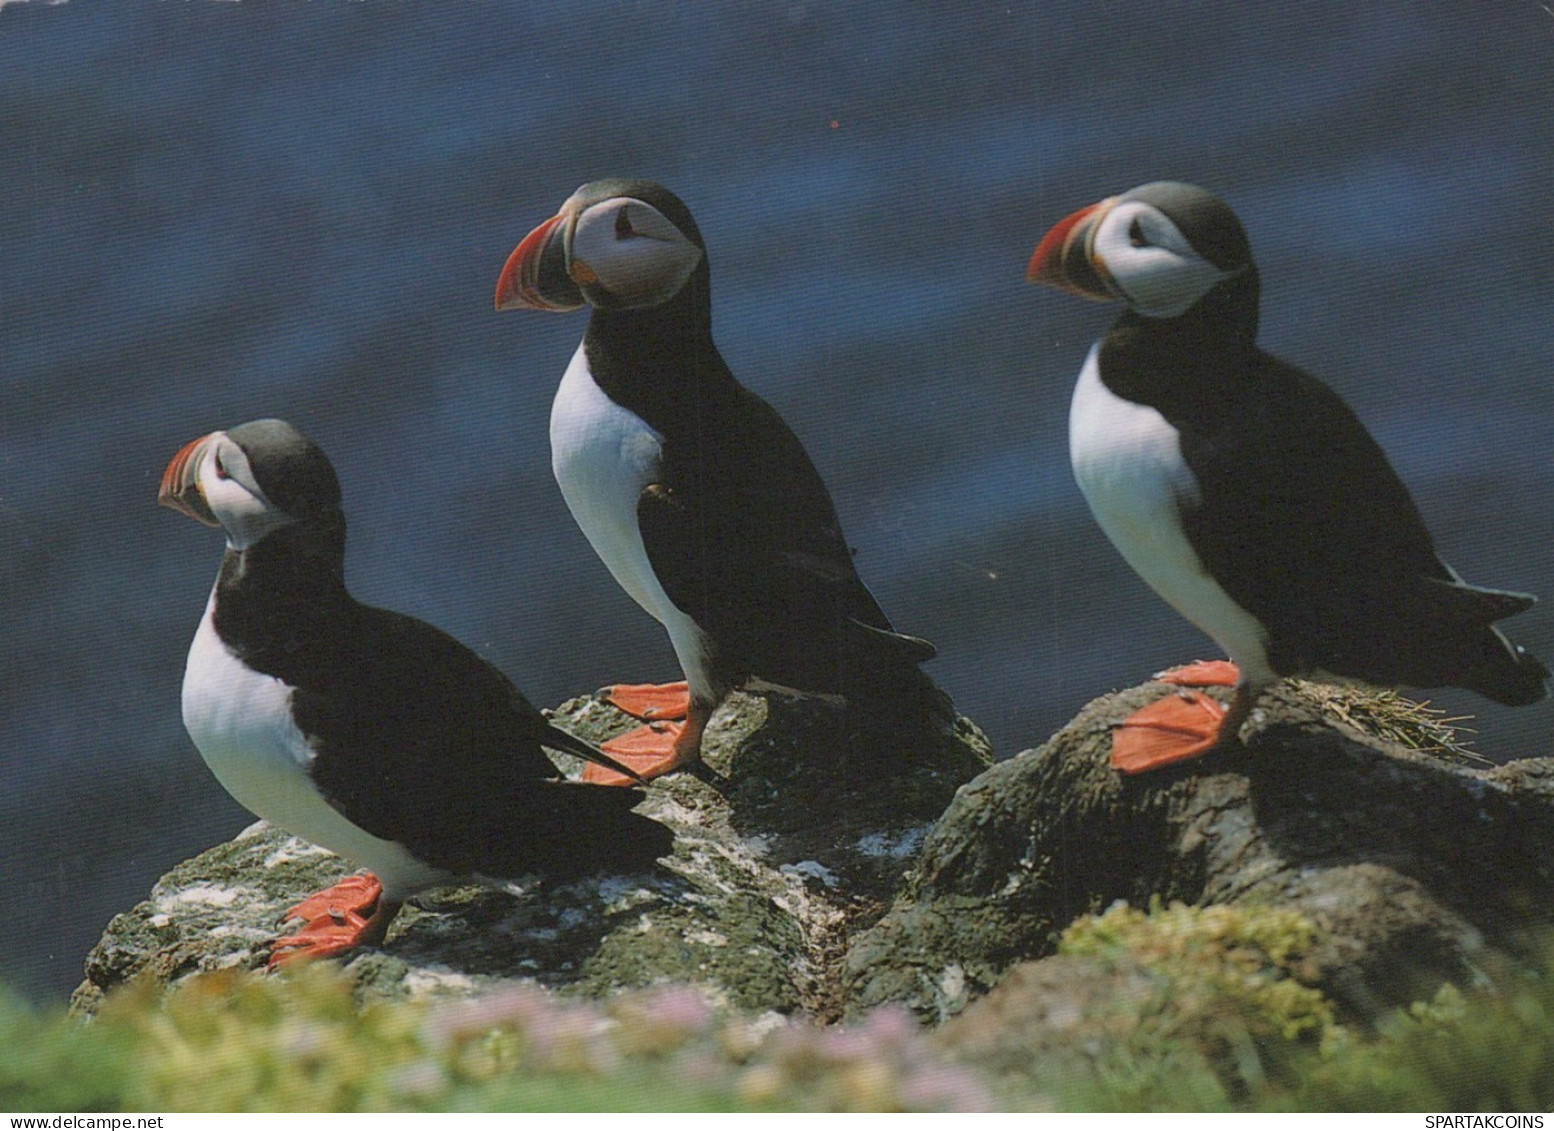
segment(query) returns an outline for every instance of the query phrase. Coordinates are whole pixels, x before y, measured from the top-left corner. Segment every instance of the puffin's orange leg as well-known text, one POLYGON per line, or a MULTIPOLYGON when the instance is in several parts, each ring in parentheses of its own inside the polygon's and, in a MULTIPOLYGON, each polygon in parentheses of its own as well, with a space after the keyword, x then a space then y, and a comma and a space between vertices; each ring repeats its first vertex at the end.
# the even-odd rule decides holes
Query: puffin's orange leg
POLYGON ((1240 674, 1236 665, 1228 660, 1197 661, 1158 673, 1154 678, 1159 681, 1189 687, 1234 686, 1239 682, 1240 674))
MULTIPOLYGON (((701 738, 712 709, 711 705, 690 702, 685 722, 654 722, 601 744, 600 749, 634 770, 645 780, 659 776, 699 759, 701 738)), ((627 785, 638 784, 626 777, 590 762, 584 768, 583 781, 604 785, 627 785)))
POLYGON ((333 956, 361 946, 374 945, 383 941, 390 923, 401 906, 400 902, 383 899, 381 883, 372 874, 358 874, 346 878, 332 887, 310 897, 287 912, 286 921, 301 919, 305 925, 295 933, 278 938, 270 943, 272 953, 266 969, 272 971, 291 963, 333 956))
POLYGON ((622 711, 644 721, 678 720, 686 718, 689 707, 688 683, 684 680, 665 684, 615 684, 603 690, 604 699, 622 711))

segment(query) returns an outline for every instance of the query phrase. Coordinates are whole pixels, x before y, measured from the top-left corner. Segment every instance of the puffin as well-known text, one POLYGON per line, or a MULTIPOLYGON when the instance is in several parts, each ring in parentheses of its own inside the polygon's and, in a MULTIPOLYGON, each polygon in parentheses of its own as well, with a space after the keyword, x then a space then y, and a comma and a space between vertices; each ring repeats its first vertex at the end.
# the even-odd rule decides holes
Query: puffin
POLYGON ((1549 669, 1494 626, 1535 604, 1531 595, 1469 585, 1439 557, 1420 511, 1381 449, 1346 403, 1320 380, 1258 348, 1259 276, 1243 226, 1228 204, 1200 187, 1157 180, 1075 211, 1046 232, 1029 261, 1027 279, 1098 301, 1120 301, 1128 307, 1087 354, 1070 404, 1069 441, 1073 474, 1099 525, 1130 566, 1165 600, 1224 649, 1230 660, 1193 663, 1156 677, 1184 689, 1135 713, 1113 732, 1112 763, 1132 774, 1197 757, 1236 739, 1260 692, 1284 677, 1299 676, 1377 686, 1463 687, 1507 706, 1531 705, 1548 695, 1549 669), (1228 708, 1191 687, 1233 686, 1228 708))
POLYGON ((157 502, 225 533, 227 549, 190 650, 182 687, 182 721, 209 768, 236 801, 259 816, 368 870, 300 903, 285 917, 304 926, 272 943, 271 967, 380 943, 405 898, 425 889, 471 879, 495 886, 534 875, 562 879, 650 870, 673 846, 669 829, 631 810, 641 794, 563 780, 544 752, 546 746, 630 775, 630 769, 546 720, 498 669, 442 631, 412 617, 358 603, 344 582, 345 523, 337 474, 322 450, 295 426, 268 418, 208 434, 185 445, 165 467, 157 502))
MULTIPOLYGON (((497 310, 591 311, 585 334, 562 378, 549 419, 553 470, 568 507, 595 551, 621 587, 666 629, 685 679, 673 684, 614 685, 606 697, 647 724, 603 747, 647 778, 696 762, 712 710, 737 687, 792 692, 882 711, 911 725, 947 725, 954 718, 950 701, 918 666, 936 654, 929 641, 897 632, 859 575, 827 487, 797 437, 773 408, 736 380, 713 342, 708 249, 688 207, 668 189, 645 179, 601 179, 583 185, 517 245, 500 272, 494 297, 497 310)), ((624 780, 590 766, 589 778, 603 782, 624 780)))

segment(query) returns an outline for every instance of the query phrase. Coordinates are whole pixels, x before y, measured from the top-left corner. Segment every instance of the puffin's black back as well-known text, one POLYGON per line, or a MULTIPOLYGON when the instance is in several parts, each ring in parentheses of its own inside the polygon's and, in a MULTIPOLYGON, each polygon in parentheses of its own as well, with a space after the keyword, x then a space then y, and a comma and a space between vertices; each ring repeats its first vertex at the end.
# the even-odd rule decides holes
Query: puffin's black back
POLYGON ((904 695, 921 693, 926 682, 916 665, 934 655, 931 644, 899 635, 858 575, 831 499, 797 439, 769 406, 731 380, 728 389, 703 400, 689 418, 695 434, 666 451, 662 490, 648 489, 637 510, 646 549, 671 599, 718 641, 721 662, 738 680, 752 674, 786 686, 876 699, 898 688, 904 695))
POLYGON ((1269 630, 1272 662, 1279 671, 1321 670, 1383 684, 1429 687, 1460 686, 1513 706, 1542 699, 1548 672, 1539 661, 1511 645, 1491 624, 1532 606, 1533 597, 1465 586, 1435 552, 1432 538, 1415 504, 1378 445, 1339 397, 1314 377, 1261 353, 1244 396, 1224 408, 1243 417, 1235 430, 1183 429, 1181 451, 1203 490, 1201 505, 1183 517, 1188 536, 1207 567, 1241 606, 1253 611, 1269 630))

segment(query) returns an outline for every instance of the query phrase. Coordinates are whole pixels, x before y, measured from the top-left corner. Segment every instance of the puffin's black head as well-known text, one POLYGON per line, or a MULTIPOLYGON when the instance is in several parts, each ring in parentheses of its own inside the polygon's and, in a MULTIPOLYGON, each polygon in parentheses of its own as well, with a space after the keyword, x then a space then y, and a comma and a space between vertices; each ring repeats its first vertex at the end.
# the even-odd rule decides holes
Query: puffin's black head
POLYGON ((680 293, 705 262, 705 244, 687 207, 670 191, 651 181, 613 178, 585 183, 565 202, 558 214, 532 231, 510 255, 498 279, 495 302, 497 310, 517 308, 569 311, 587 304, 606 310, 640 309, 664 305, 680 293))
POLYGON ((1182 315, 1216 287, 1253 269, 1249 243, 1238 218, 1223 201, 1197 186, 1161 180, 1149 183, 1075 212, 1054 226, 1039 243, 1030 261, 1026 278, 1097 300, 1121 299, 1140 315, 1160 319, 1182 315))
POLYGON ((244 550, 275 530, 294 522, 337 518, 341 495, 335 471, 321 449, 298 429, 282 420, 266 419, 247 423, 225 432, 215 432, 186 444, 170 461, 161 480, 158 502, 210 526, 222 526, 232 549, 244 550))

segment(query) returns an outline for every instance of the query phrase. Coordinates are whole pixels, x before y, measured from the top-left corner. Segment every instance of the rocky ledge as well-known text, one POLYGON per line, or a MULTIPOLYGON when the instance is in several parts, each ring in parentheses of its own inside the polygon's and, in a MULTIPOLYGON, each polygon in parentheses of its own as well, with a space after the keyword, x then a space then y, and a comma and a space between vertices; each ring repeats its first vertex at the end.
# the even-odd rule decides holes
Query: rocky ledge
MULTIPOLYGON (((967 720, 946 735, 906 735, 819 703, 740 695, 719 711, 705 741, 706 769, 664 778, 646 789, 641 810, 674 828, 677 847, 660 875, 538 886, 519 895, 472 888, 433 892, 404 910, 383 947, 355 955, 346 966, 363 994, 469 993, 515 978, 594 998, 632 987, 680 982, 735 1010, 806 1014, 823 1021, 887 1002, 903 1003, 928 1023, 952 1018, 965 1054, 1004 1067, 1011 1042, 1030 1050, 1083 1046, 1086 1017, 1135 1016, 1138 997, 1160 987, 1145 954, 1125 963, 1093 942, 1115 925, 1119 900, 1162 917, 1148 948, 1215 940, 1233 965, 1245 959, 1224 933, 1255 935, 1267 978, 1292 985, 1307 1013, 1366 1024, 1391 1007, 1430 997, 1445 983, 1474 987, 1534 958, 1533 933, 1554 915, 1554 758, 1477 766, 1450 751, 1450 733, 1399 698, 1292 683, 1264 697, 1245 744, 1168 771, 1122 779, 1108 765, 1110 726, 1169 687, 1154 682, 1096 700, 1045 745, 987 769, 987 743, 967 720), (1054 953, 1076 921, 1091 941, 1054 953)), ((173 983, 203 970, 261 967, 284 909, 348 871, 340 860, 260 824, 168 873, 144 903, 115 918, 91 955, 74 1006, 89 1013, 107 990, 139 975, 173 983)), ((561 724, 598 741, 633 725, 598 699, 582 698, 556 712, 561 724)))
MULTIPOLYGON (((853 933, 877 919, 894 895, 913 856, 958 787, 992 762, 986 738, 966 719, 944 734, 903 733, 889 723, 821 702, 739 694, 719 708, 703 740, 704 766, 658 780, 645 790, 640 810, 674 829, 675 851, 655 875, 607 877, 566 884, 537 883, 519 894, 469 887, 440 890, 415 899, 399 914, 383 947, 357 953, 346 966, 366 995, 470 994, 512 977, 591 997, 661 983, 692 984, 716 1002, 740 1009, 838 1015, 835 973, 853 933)), ((176 867, 156 884, 149 899, 115 918, 86 961, 85 979, 72 998, 76 1012, 94 1011, 104 993, 136 976, 173 983, 205 970, 261 968, 288 907, 352 871, 343 860, 262 823, 176 867)), ((597 697, 583 697, 554 712, 559 725, 594 741, 604 741, 638 724, 597 697)), ((557 755, 557 762, 575 776, 582 763, 557 755)))
MULTIPOLYGON (((992 768, 962 789, 927 841, 912 875, 887 915, 853 942, 842 970, 843 994, 854 1008, 903 1001, 925 1020, 947 1019, 1005 980, 1018 963, 1054 954, 1060 934, 1077 918, 1126 900, 1135 909, 1173 904, 1293 912, 1314 930, 1286 974, 1320 992, 1345 1019, 1368 1023, 1392 1007, 1429 998, 1447 981, 1467 989, 1543 951, 1537 934, 1554 916, 1554 758, 1476 765, 1452 745, 1452 733, 1415 704, 1395 696, 1291 681, 1263 697, 1242 746, 1150 774, 1123 778, 1107 766, 1111 725, 1170 689, 1156 682, 1097 700, 1047 743, 992 768)), ((1021 985, 1053 981, 1064 1002, 1079 1002, 1074 969, 1058 978, 1026 969, 1021 985)))

